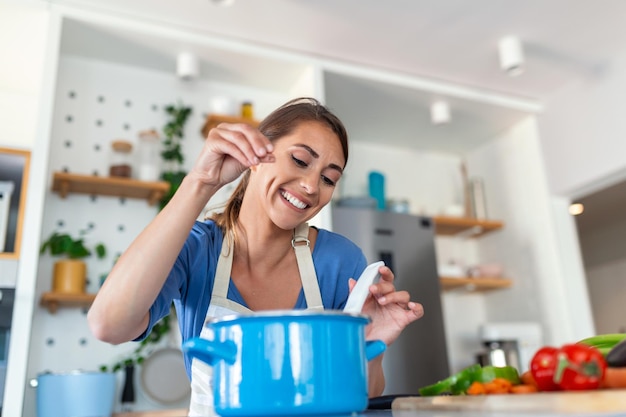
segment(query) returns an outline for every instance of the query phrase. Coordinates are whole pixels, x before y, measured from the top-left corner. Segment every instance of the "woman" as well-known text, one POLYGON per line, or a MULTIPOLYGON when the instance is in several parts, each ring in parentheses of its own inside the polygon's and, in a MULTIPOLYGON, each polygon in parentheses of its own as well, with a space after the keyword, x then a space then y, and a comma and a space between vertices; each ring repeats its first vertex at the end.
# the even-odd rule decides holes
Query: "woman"
MULTIPOLYGON (((361 250, 346 238, 328 231, 308 227, 307 222, 329 203, 348 159, 347 134, 340 120, 313 98, 291 100, 273 112, 261 124, 258 130, 242 124, 222 124, 210 131, 200 155, 173 198, 121 256, 100 290, 88 314, 89 325, 98 339, 115 344, 144 338, 157 321, 168 313, 173 299, 175 304, 183 341, 202 334, 206 319, 231 313, 274 309, 343 308, 349 292, 366 265, 366 260, 361 250), (242 176, 241 181, 222 212, 203 222, 195 222, 211 197, 223 186, 242 176)), ((370 287, 371 294, 362 311, 373 319, 366 329, 366 339, 379 339, 390 345, 406 326, 423 315, 422 305, 410 301, 407 291, 395 291, 392 271, 386 267, 380 267, 381 281, 370 287)), ((201 362, 184 358, 193 390, 189 415, 209 415, 212 408, 211 392, 208 383, 209 367, 201 362)), ((369 396, 379 396, 385 387, 381 356, 369 362, 369 396)))

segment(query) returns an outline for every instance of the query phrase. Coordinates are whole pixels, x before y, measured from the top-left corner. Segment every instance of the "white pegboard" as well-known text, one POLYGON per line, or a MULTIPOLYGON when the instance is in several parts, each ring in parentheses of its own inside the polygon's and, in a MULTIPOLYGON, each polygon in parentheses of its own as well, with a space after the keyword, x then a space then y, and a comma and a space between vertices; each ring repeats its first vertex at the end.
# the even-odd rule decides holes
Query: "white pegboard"
MULTIPOLYGON (((62 57, 58 73, 49 158, 50 182, 54 171, 68 171, 73 173, 107 175, 110 158, 110 141, 123 138, 137 145, 139 130, 154 129, 160 132, 168 119, 163 107, 170 104, 182 103, 193 108, 193 112, 187 124, 182 144, 185 157, 184 169, 189 170, 204 143, 200 133, 212 95, 230 94, 237 101, 252 100, 258 109, 273 109, 291 97, 278 93, 199 80, 189 84, 177 79, 175 75, 73 57, 62 57)), ((42 240, 55 230, 66 231, 76 234, 81 230, 90 230, 84 239, 89 247, 103 241, 108 251, 106 259, 88 258, 88 292, 96 292, 100 284, 100 276, 106 274, 115 260, 157 213, 157 208, 142 200, 72 194, 63 199, 57 194, 49 191, 46 197, 42 233, 42 240)), ((137 347, 131 342, 114 347, 96 340, 88 329, 85 310, 77 308, 61 308, 53 315, 41 307, 37 307, 34 313, 28 377, 35 378, 37 374, 46 370, 59 372, 77 369, 96 370, 103 364, 112 364, 137 347)), ((40 261, 37 280, 38 295, 50 290, 52 269, 54 261, 49 255, 43 255, 40 261)), ((153 403, 142 393, 138 378, 136 410, 187 407, 186 403, 165 406, 153 403)), ((27 389, 24 416, 34 416, 35 391, 27 389)), ((224 201, 234 187, 230 186, 223 189, 209 205, 224 201)), ((257 110, 256 117, 261 118, 266 115, 257 110)), ((122 376, 120 372, 118 390, 121 390, 122 376)), ((118 401, 116 411, 121 409, 118 401)))

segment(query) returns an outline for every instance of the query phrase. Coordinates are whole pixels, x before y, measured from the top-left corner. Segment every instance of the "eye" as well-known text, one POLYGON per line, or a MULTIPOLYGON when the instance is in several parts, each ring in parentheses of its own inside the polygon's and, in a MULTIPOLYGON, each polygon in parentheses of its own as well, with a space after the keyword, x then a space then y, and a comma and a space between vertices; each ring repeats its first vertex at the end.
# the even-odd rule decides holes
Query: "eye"
POLYGON ((292 154, 292 159, 296 165, 297 165, 301 167, 307 167, 308 165, 306 162, 297 158, 293 155, 292 154))
POLYGON ((326 185, 333 186, 333 188, 336 184, 336 182, 331 179, 330 178, 323 175, 322 176, 322 180, 326 185))

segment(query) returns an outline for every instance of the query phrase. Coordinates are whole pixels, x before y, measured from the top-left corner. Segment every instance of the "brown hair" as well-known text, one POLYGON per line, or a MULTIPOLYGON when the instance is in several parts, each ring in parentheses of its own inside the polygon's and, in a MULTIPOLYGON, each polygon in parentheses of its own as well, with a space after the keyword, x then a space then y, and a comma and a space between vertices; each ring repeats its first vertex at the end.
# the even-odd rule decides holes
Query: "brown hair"
MULTIPOLYGON (((265 118, 259 125, 259 131, 271 141, 278 139, 291 133, 301 122, 310 121, 317 121, 326 125, 336 134, 340 141, 346 163, 348 159, 348 138, 346 130, 342 122, 327 108, 314 98, 304 97, 288 101, 265 118)), ((229 231, 234 233, 243 198, 249 182, 250 170, 248 169, 243 175, 238 185, 229 199, 222 213, 214 213, 210 217, 221 229, 225 236, 229 231)))

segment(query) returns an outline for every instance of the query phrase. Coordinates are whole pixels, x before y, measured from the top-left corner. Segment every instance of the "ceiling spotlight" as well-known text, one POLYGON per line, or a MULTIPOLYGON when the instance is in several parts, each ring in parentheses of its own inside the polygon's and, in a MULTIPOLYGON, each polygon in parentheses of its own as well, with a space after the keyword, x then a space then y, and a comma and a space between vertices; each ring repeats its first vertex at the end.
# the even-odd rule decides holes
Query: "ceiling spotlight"
POLYGON ((436 125, 448 123, 451 119, 450 110, 449 104, 444 101, 440 100, 432 103, 430 108, 431 116, 431 122, 436 125))
POLYGON ((576 216, 582 214, 584 211, 584 205, 580 203, 574 203, 569 206, 569 213, 574 216, 576 216))
POLYGON ((186 80, 190 80, 196 78, 199 74, 199 63, 198 59, 194 54, 187 52, 183 52, 178 55, 177 60, 177 74, 181 79, 186 80))
POLYGON ((523 50, 521 42, 516 36, 507 36, 500 39, 498 44, 501 69, 511 76, 519 76, 524 70, 524 61, 523 50))
POLYGON ((212 3, 217 6, 227 7, 232 5, 234 2, 234 0, 211 0, 212 3))

